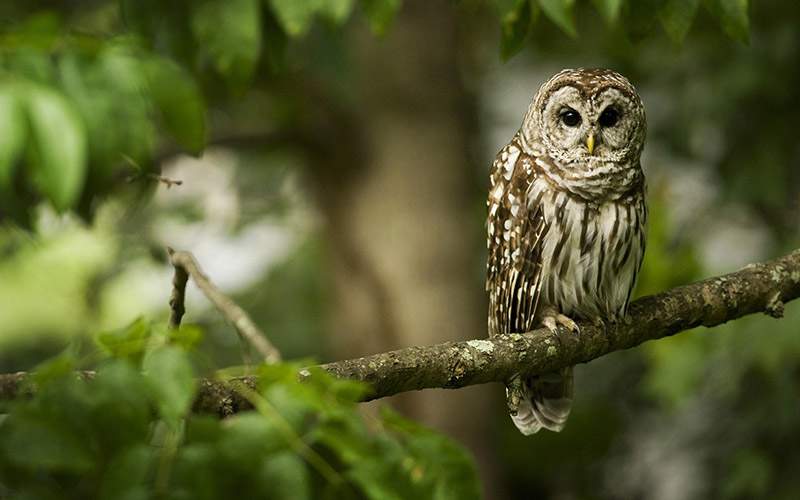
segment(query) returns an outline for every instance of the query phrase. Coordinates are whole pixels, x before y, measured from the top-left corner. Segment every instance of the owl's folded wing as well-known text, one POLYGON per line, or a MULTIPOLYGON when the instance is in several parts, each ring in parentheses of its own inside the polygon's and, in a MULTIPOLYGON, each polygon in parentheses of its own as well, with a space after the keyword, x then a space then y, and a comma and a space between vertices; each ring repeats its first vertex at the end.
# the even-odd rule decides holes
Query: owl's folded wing
POLYGON ((543 211, 537 200, 528 199, 529 188, 535 177, 532 167, 532 159, 522 151, 517 142, 513 141, 498 154, 492 166, 491 178, 492 182, 488 201, 489 213, 487 222, 488 250, 487 277, 486 288, 489 294, 489 335, 524 332, 532 329, 541 289, 543 236, 546 231, 546 223, 543 216, 543 211))

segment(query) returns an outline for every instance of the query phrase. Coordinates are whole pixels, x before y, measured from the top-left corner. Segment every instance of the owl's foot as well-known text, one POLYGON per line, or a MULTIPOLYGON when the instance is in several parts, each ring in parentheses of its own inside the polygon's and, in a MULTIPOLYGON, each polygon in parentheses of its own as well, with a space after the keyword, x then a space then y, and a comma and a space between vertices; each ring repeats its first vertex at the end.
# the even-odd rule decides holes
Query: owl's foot
POLYGON ((560 325, 577 335, 580 334, 580 330, 576 322, 567 316, 560 313, 551 313, 544 316, 541 323, 553 333, 558 333, 558 326, 560 325))

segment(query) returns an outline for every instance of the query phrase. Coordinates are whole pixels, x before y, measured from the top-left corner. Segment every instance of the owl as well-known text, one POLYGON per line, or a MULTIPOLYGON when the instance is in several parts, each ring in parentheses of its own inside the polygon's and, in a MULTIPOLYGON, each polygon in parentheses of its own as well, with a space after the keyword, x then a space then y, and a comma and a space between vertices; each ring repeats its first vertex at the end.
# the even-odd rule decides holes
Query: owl
MULTIPOLYGON (((567 69, 556 74, 539 88, 516 135, 497 155, 491 167, 487 228, 488 259, 486 288, 489 300, 488 335, 526 332, 543 326, 557 333, 559 324, 579 336, 576 320, 599 322, 615 321, 625 315, 645 251, 645 227, 647 215, 644 175, 640 163, 646 130, 644 104, 627 78, 608 69, 567 69)), ((529 377, 517 375, 507 381, 507 397, 512 420, 522 433, 528 436, 542 429, 561 431, 570 412, 573 394, 572 367, 558 372, 529 377)))

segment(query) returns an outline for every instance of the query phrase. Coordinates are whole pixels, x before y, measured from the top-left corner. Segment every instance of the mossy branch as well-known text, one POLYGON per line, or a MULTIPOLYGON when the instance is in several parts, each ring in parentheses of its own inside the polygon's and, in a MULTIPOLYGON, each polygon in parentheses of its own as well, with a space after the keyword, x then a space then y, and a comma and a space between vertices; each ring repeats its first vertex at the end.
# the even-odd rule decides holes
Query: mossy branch
MULTIPOLYGON (((713 327, 749 314, 764 313, 777 318, 783 316, 784 304, 800 297, 800 249, 774 260, 748 266, 736 272, 679 287, 634 301, 624 321, 613 324, 580 323, 581 332, 578 336, 563 330, 555 334, 546 329, 461 342, 448 342, 430 346, 419 346, 321 365, 323 369, 338 377, 364 381, 370 385, 371 391, 365 399, 375 399, 413 390, 432 388, 456 388, 491 382, 504 382, 514 373, 536 374, 590 361, 612 352, 633 347, 647 341, 662 338, 699 326, 713 327)), ((252 407, 236 386, 243 383, 250 391, 258 385, 254 376, 227 381, 201 380, 193 411, 227 416, 252 407)), ((27 393, 25 387, 26 373, 0 374, 0 400, 8 400, 27 393)))

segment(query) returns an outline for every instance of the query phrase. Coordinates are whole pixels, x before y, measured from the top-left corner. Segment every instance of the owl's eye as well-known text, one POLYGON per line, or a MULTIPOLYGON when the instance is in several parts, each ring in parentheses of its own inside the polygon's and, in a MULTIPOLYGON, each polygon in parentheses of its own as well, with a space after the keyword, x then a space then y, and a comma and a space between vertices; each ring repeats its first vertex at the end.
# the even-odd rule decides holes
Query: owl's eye
POLYGON ((568 108, 560 113, 560 118, 562 122, 566 125, 570 127, 574 127, 581 123, 581 117, 579 113, 573 109, 568 108))
POLYGON ((620 115, 616 108, 609 106, 602 112, 599 118, 598 123, 603 127, 612 127, 617 124, 619 119, 620 115))

